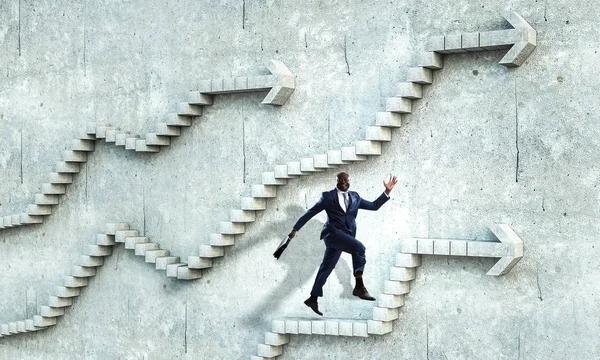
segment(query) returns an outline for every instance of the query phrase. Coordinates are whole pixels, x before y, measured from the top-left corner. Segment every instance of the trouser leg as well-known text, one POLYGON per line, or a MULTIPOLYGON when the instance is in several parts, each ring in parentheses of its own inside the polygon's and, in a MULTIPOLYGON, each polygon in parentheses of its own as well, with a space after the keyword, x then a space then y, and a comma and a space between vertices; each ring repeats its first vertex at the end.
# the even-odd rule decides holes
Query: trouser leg
POLYGON ((326 239, 326 245, 337 249, 347 253, 351 254, 352 258, 353 268, 353 274, 356 276, 358 272, 361 276, 364 269, 366 262, 366 258, 365 247, 362 243, 352 236, 343 232, 338 231, 333 239, 329 240, 326 239))
POLYGON ((335 267, 340 257, 342 251, 328 246, 327 245, 324 256, 316 277, 313 287, 311 291, 311 296, 316 296, 318 297, 323 296, 323 287, 328 277, 331 273, 335 267))

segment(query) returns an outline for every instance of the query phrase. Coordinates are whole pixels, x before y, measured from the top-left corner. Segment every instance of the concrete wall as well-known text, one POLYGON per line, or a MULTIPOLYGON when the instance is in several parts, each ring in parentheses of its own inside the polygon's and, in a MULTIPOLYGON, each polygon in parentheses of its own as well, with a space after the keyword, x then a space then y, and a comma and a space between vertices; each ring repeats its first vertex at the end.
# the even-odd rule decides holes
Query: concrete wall
MULTIPOLYGON (((281 109, 260 105, 264 93, 219 96, 199 120, 159 154, 141 155, 100 144, 44 225, 0 231, 0 322, 16 321, 35 314, 84 248, 108 222, 125 221, 179 256, 197 255, 197 249, 239 203, 239 198, 273 166, 342 147, 359 140, 405 75, 430 36, 509 27, 499 14, 506 5, 519 13, 538 31, 538 47, 521 68, 508 69, 497 64, 504 52, 445 56, 445 69, 435 73, 434 82, 379 157, 339 169, 351 173, 352 189, 373 200, 383 189, 380 181, 393 172, 401 178, 389 202, 379 212, 360 214, 358 236, 367 246, 366 284, 372 294, 379 294, 403 237, 490 239, 489 224, 509 222, 525 242, 525 258, 508 274, 498 279, 483 275, 496 260, 426 256, 392 334, 366 339, 293 336, 282 359, 596 359, 600 352, 595 336, 600 330, 598 216, 599 152, 598 109, 600 45, 597 23, 600 13, 591 1, 319 1, 52 1, 0 0, 0 216, 24 211, 69 142, 91 121, 103 121, 137 133, 149 132, 203 78, 266 74, 265 60, 281 59, 297 77, 297 89, 281 109)), ((336 170, 289 182, 230 251, 196 282, 172 281, 122 247, 115 251, 57 326, 42 332, 0 339, 0 359, 239 359, 254 354, 273 318, 313 316, 301 302, 307 297, 325 246, 317 240, 324 215, 311 220, 278 262, 270 254, 295 221, 324 191, 333 187, 336 170)), ((327 284, 320 306, 327 316, 338 318, 369 318, 372 305, 351 296, 351 260, 344 256, 327 284)))

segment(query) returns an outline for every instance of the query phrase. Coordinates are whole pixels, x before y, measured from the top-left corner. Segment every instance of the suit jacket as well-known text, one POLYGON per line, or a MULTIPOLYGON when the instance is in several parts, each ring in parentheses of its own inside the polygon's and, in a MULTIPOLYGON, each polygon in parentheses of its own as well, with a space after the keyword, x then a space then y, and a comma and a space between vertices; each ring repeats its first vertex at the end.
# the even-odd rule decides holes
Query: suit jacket
POLYGON ((362 199, 356 192, 348 191, 350 202, 349 209, 345 213, 340 205, 336 188, 330 191, 323 192, 321 197, 317 203, 311 208, 297 221, 293 228, 298 231, 314 216, 324 210, 327 212, 327 220, 323 227, 321 234, 320 239, 324 238, 336 229, 343 231, 355 237, 356 233, 356 218, 359 209, 377 211, 389 198, 384 192, 373 202, 362 199))

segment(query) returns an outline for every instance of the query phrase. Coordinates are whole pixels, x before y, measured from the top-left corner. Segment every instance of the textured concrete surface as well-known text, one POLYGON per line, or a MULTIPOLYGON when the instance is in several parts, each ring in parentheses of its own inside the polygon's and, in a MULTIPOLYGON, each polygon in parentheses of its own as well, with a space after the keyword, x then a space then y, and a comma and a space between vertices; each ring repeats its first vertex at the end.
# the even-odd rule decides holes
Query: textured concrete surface
MULTIPOLYGON (((499 13, 507 5, 518 12, 538 31, 538 47, 520 68, 508 69, 498 64, 505 52, 449 55, 400 129, 395 130, 381 157, 339 169, 351 173, 352 188, 368 199, 382 192, 381 180, 391 172, 402 177, 389 202, 378 212, 359 215, 358 238, 366 244, 368 261, 365 279, 370 292, 378 295, 403 238, 491 239, 488 227, 495 222, 509 223, 524 241, 524 257, 510 273, 497 279, 484 275, 496 260, 424 256, 412 289, 391 334, 364 340, 298 335, 285 347, 283 359, 405 358, 410 359, 595 359, 600 353, 594 334, 600 332, 597 235, 599 167, 596 160, 600 155, 597 124, 600 57, 597 24, 600 12, 590 1, 468 1, 330 2, 188 1, 171 2, 1 1, 0 9, 0 215, 24 211, 67 145, 91 121, 104 121, 139 133, 150 132, 202 79, 269 74, 263 64, 271 57, 283 61, 296 76, 296 90, 282 108, 259 105, 266 93, 223 95, 173 145, 154 155, 135 154, 100 144, 51 217, 42 225, 0 232, 0 323, 31 317, 47 302, 47 294, 107 221, 127 221, 176 255, 195 255, 238 202, 263 175, 275 166, 359 141, 416 60, 430 36, 509 28, 499 13)), ((116 250, 54 329, 0 340, 0 358, 62 359, 161 358, 239 359, 253 354, 276 316, 312 317, 302 301, 308 295, 324 246, 317 239, 324 215, 309 222, 278 262, 270 254, 303 211, 334 185, 334 170, 290 182, 236 241, 236 246, 199 280, 190 283, 168 279, 125 249, 116 250)), ((327 285, 321 307, 329 317, 368 318, 373 305, 352 298, 350 259, 343 257, 327 285)))

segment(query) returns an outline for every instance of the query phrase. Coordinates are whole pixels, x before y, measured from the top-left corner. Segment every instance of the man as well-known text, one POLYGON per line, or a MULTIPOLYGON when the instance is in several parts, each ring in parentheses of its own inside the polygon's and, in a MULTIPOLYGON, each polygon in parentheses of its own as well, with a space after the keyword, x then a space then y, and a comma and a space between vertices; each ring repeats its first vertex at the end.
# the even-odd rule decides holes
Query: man
POLYGON ((356 218, 358 209, 377 210, 389 199, 389 195, 397 181, 395 176, 390 176, 388 182, 383 181, 385 191, 373 202, 362 199, 356 192, 349 192, 350 181, 348 173, 342 172, 337 175, 337 185, 335 189, 323 193, 318 202, 311 208, 297 221, 288 237, 292 239, 296 234, 310 219, 323 210, 327 212, 327 220, 322 229, 320 238, 324 241, 326 248, 324 256, 316 277, 310 296, 304 303, 319 315, 323 315, 318 308, 318 297, 323 296, 323 287, 328 277, 336 265, 342 252, 352 254, 353 271, 356 282, 353 295, 365 300, 373 301, 376 299, 370 295, 364 285, 362 277, 366 261, 365 252, 365 246, 355 238, 356 232, 356 218))

